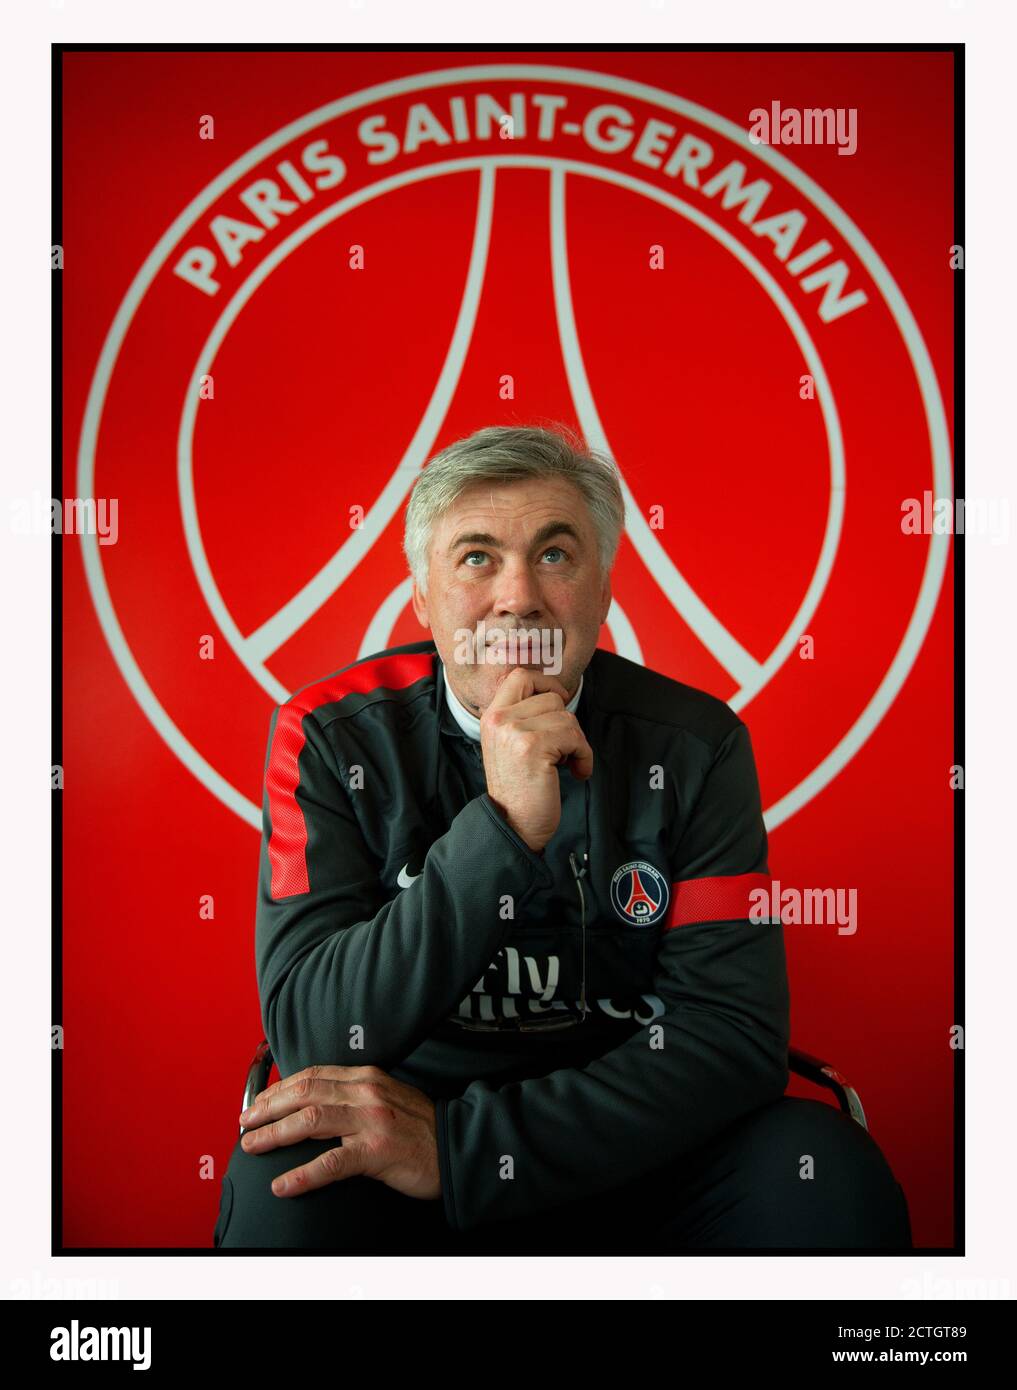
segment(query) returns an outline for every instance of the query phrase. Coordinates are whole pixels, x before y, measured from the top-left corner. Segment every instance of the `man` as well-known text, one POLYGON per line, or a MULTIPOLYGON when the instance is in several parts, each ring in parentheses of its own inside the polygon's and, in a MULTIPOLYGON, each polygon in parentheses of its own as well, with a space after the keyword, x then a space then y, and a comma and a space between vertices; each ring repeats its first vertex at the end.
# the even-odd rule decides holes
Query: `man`
POLYGON ((789 1000, 781 925, 752 911, 752 890, 768 886, 767 841, 748 729, 723 701, 596 647, 611 601, 610 573, 625 518, 615 466, 562 432, 491 427, 449 446, 422 471, 408 505, 405 542, 416 616, 434 638, 370 656, 300 690, 271 717, 255 948, 263 1022, 281 1077, 239 1121, 246 1131, 229 1163, 214 1240, 219 1248, 310 1248, 362 1253, 513 1252, 665 1252, 693 1248, 911 1248, 906 1201, 875 1142, 832 1105, 786 1097, 789 1000))

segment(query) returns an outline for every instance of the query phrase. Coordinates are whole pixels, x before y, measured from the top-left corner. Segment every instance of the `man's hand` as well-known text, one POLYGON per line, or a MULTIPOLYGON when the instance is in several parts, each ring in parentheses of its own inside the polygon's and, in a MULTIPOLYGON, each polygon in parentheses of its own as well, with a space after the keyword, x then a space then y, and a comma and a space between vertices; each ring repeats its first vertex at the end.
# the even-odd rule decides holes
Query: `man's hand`
POLYGON ((538 670, 516 667, 503 678, 480 721, 482 752, 488 793, 511 827, 536 853, 541 851, 557 830, 561 817, 561 797, 557 767, 565 759, 576 778, 584 779, 593 775, 593 752, 575 715, 565 708, 567 691, 559 680, 538 670))
POLYGON ((277 1177, 271 1187, 276 1196, 295 1196, 354 1175, 370 1176, 409 1196, 432 1200, 441 1197, 434 1102, 419 1089, 395 1080, 378 1067, 311 1066, 261 1091, 250 1109, 240 1114, 240 1124, 248 1130, 241 1142, 245 1152, 256 1154, 304 1140, 341 1136, 341 1145, 323 1152, 312 1161, 277 1177))

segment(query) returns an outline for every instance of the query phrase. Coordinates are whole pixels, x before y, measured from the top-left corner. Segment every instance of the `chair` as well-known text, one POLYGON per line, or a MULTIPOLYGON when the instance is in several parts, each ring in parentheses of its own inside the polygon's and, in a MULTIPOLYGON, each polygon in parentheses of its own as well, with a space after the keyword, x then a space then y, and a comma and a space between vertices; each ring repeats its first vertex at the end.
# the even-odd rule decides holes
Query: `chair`
MULTIPOLYGON (((789 1068, 791 1072, 833 1092, 841 1109, 857 1122, 867 1131, 867 1124, 863 1108, 857 1092, 831 1064, 795 1048, 789 1048, 789 1068)), ((248 1071, 243 1097, 242 1110, 249 1108, 257 1094, 265 1088, 274 1060, 267 1040, 262 1040, 258 1045, 248 1071)), ((246 1131, 240 1126, 240 1136, 246 1131)))

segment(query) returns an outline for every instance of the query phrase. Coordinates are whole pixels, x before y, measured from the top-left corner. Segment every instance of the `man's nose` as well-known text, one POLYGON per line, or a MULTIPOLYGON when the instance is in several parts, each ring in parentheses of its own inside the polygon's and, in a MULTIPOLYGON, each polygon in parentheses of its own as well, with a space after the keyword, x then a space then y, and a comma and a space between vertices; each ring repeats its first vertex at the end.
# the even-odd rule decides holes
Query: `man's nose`
POLYGON ((493 611, 496 618, 511 614, 522 620, 535 620, 544 612, 543 599, 539 580, 526 560, 507 560, 501 568, 494 598, 493 611))

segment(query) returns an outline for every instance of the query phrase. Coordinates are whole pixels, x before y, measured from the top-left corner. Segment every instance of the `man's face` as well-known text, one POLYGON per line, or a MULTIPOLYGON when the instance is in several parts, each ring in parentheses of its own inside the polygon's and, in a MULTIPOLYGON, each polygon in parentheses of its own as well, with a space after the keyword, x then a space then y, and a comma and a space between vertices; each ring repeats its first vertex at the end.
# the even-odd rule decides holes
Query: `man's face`
POLYGON ((561 670, 554 673, 572 697, 594 650, 611 602, 610 576, 601 572, 595 529, 581 492, 565 480, 529 479, 505 484, 476 483, 467 488, 433 527, 426 599, 413 584, 413 608, 422 626, 430 628, 453 692, 477 717, 484 712, 504 674, 516 664, 545 668, 541 647, 532 649, 525 660, 499 660, 497 647, 475 652, 475 661, 462 661, 462 630, 476 632, 482 623, 489 638, 494 629, 540 629, 549 650, 561 653, 561 670))

